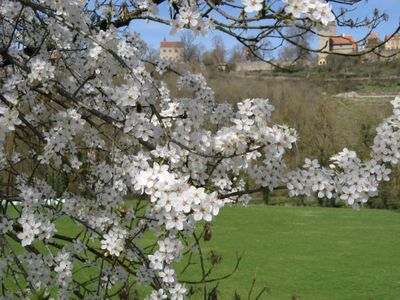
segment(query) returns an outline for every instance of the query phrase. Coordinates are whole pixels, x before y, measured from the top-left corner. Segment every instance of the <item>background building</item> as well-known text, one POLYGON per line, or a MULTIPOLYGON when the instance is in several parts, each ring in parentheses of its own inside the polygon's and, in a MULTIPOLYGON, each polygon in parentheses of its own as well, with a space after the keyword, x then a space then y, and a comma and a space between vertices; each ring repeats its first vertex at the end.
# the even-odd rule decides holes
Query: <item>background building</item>
POLYGON ((330 51, 337 53, 349 54, 350 53, 357 52, 357 49, 358 50, 356 41, 353 39, 352 35, 346 35, 344 34, 340 36, 332 37, 330 40, 330 51))
POLYGON ((374 32, 370 34, 366 40, 365 45, 365 50, 374 49, 372 48, 376 48, 383 42, 379 39, 379 35, 376 33, 374 32))
MULTIPOLYGON (((330 51, 330 38, 336 36, 336 22, 332 22, 327 25, 327 26, 322 28, 318 33, 319 34, 318 39, 318 44, 319 42, 318 49, 321 51, 330 51)), ((328 62, 327 61, 326 59, 328 54, 324 53, 319 53, 318 58, 318 65, 324 65, 328 62)))
POLYGON ((385 40, 386 41, 385 46, 385 50, 400 50, 400 34, 396 34, 391 38, 390 38, 391 36, 390 35, 386 35, 385 40))
POLYGON ((182 42, 176 41, 167 41, 163 40, 165 41, 160 42, 160 59, 171 60, 178 62, 182 62, 183 60, 183 52, 184 46, 182 42))

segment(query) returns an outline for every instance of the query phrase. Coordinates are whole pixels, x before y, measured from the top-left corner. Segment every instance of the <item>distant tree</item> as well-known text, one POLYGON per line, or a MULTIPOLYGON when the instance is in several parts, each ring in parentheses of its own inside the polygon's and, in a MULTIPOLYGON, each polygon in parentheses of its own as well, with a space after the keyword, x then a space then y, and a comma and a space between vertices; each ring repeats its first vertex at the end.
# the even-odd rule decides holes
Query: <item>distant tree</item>
POLYGON ((273 47, 271 41, 266 39, 263 39, 256 43, 255 42, 251 43, 250 43, 244 47, 244 52, 245 60, 251 61, 264 60, 268 60, 271 58, 271 54, 275 51, 271 50, 273 47))
POLYGON ((290 26, 285 34, 287 37, 287 41, 285 46, 281 48, 279 56, 281 60, 285 61, 294 62, 306 59, 310 57, 312 53, 307 49, 310 49, 310 44, 311 34, 296 26, 290 26))
POLYGON ((201 59, 202 52, 204 47, 202 44, 196 43, 195 42, 196 38, 192 32, 193 31, 184 31, 180 36, 180 38, 184 45, 183 51, 184 61, 187 62, 199 62, 201 59))
POLYGON ((205 64, 216 64, 224 62, 227 54, 227 52, 223 39, 219 36, 215 36, 212 41, 212 46, 211 50, 207 51, 203 54, 202 59, 205 64))
POLYGON ((202 53, 201 61, 206 65, 210 65, 215 64, 215 60, 213 56, 212 57, 212 52, 210 51, 206 51, 202 53))
POLYGON ((159 50, 158 50, 151 46, 147 44, 145 44, 144 47, 144 55, 145 59, 149 60, 150 61, 154 61, 158 59, 160 54, 159 55, 159 50))
POLYGON ((212 51, 212 55, 214 58, 216 63, 221 63, 225 61, 226 56, 227 52, 223 39, 219 36, 218 35, 213 38, 212 43, 213 47, 212 51))
POLYGON ((269 60, 273 54, 274 50, 273 50, 274 48, 271 41, 267 39, 263 39, 265 40, 261 40, 257 45, 257 50, 261 57, 265 60, 269 60))
POLYGON ((205 51, 202 55, 202 60, 205 65, 210 65, 225 62, 227 55, 227 50, 224 43, 223 39, 219 36, 215 36, 212 41, 212 46, 210 50, 209 51, 205 51))
POLYGON ((236 45, 230 50, 229 57, 229 62, 234 63, 246 60, 246 56, 245 55, 246 51, 246 47, 241 45, 236 45))

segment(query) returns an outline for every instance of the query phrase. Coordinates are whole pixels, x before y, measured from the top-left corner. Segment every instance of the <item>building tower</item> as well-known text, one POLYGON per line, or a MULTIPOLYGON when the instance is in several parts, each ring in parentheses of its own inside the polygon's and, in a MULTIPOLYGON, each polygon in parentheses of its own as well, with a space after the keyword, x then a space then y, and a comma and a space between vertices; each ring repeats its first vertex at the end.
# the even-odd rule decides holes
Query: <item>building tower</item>
MULTIPOLYGON (((331 47, 330 43, 331 37, 333 37, 337 35, 336 30, 336 24, 334 20, 333 22, 331 22, 326 26, 321 28, 318 33, 319 34, 318 39, 318 50, 321 51, 327 51, 331 50, 331 47)), ((325 65, 327 62, 326 58, 328 54, 324 53, 319 53, 318 56, 318 65, 325 65)))

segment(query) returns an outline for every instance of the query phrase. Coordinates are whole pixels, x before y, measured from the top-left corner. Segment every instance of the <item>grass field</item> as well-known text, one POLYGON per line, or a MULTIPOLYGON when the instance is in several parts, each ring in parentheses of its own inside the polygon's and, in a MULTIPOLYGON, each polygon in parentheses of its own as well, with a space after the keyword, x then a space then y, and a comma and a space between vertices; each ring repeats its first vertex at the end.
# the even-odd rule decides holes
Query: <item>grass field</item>
POLYGON ((265 283, 270 291, 259 299, 291 299, 295 295, 300 299, 330 299, 352 300, 363 299, 400 299, 400 216, 398 212, 379 210, 367 210, 355 211, 347 209, 275 207, 257 205, 246 208, 234 207, 223 209, 213 226, 213 238, 202 247, 205 252, 214 249, 223 256, 222 264, 218 265, 215 276, 230 272, 234 265, 236 252, 244 251, 244 256, 238 270, 232 277, 220 283, 220 299, 232 299, 235 290, 243 299, 247 299, 253 278, 257 279, 252 299, 265 283))
MULTIPOLYGON (((268 287, 269 292, 262 295, 259 299, 292 300, 347 300, 391 300, 400 299, 400 213, 393 211, 365 209, 359 211, 343 208, 292 207, 253 205, 246 207, 227 207, 223 209, 212 226, 212 240, 202 243, 202 251, 207 255, 213 250, 222 256, 222 261, 214 270, 208 278, 216 278, 231 272, 235 265, 237 253, 242 254, 242 259, 238 269, 231 277, 219 283, 219 300, 231 300, 236 292, 244 299, 253 299, 264 286, 268 287), (256 281, 251 298, 247 295, 255 278, 256 281)), ((181 280, 198 281, 200 277, 199 259, 194 255, 193 265, 181 276, 181 280)), ((74 235, 80 230, 67 219, 58 227, 64 234, 74 235)), ((88 280, 91 276, 90 271, 79 275, 80 280, 88 280)), ((178 273, 182 270, 187 260, 187 256, 177 266, 178 273)), ((139 288, 140 300, 148 293, 148 289, 139 288)), ((201 294, 197 293, 189 299, 202 299, 201 294)), ((144 238, 144 243, 151 242, 152 238, 144 238)), ((208 290, 215 286, 215 282, 208 286, 208 290)), ((210 264, 207 260, 206 270, 210 264)))

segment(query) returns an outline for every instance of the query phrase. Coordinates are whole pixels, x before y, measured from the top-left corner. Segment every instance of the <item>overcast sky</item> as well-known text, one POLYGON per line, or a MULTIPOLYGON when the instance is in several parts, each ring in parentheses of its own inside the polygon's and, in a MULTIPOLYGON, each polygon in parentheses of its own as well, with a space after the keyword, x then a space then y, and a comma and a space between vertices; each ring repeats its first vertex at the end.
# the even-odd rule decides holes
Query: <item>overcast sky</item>
MULTIPOLYGON (((376 7, 382 12, 388 14, 389 18, 388 22, 383 22, 377 30, 382 40, 385 34, 391 34, 396 29, 400 22, 400 0, 366 0, 357 5, 356 13, 352 13, 354 17, 363 18, 373 15, 373 11, 376 7)), ((144 41, 157 50, 159 46, 159 42, 165 38, 168 40, 180 40, 179 33, 175 35, 170 35, 170 27, 165 25, 152 22, 146 22, 139 20, 131 22, 130 29, 139 33, 144 41)), ((229 49, 238 44, 235 39, 227 35, 217 31, 212 31, 207 38, 198 37, 196 42, 204 44, 208 48, 211 44, 212 38, 216 35, 220 35, 224 40, 225 44, 229 49)), ((347 34, 353 34, 356 38, 360 38, 369 30, 363 29, 337 28, 338 34, 346 33, 347 34)), ((160 14, 166 16, 167 12, 167 7, 164 5, 160 7, 160 14)))

